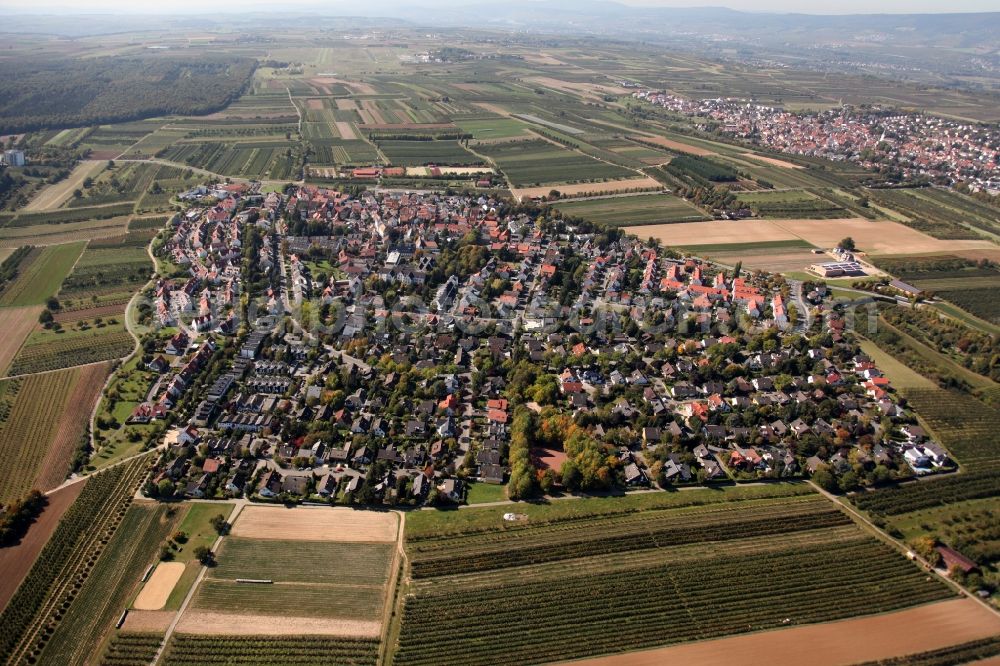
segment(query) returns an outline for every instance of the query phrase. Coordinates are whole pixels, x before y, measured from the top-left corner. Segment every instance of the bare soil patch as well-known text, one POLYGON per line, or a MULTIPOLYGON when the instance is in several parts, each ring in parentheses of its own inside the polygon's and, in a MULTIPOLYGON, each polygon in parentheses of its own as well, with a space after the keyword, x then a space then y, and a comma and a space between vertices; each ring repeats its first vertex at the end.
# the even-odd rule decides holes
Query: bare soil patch
POLYGON ((231 531, 234 536, 263 539, 351 542, 396 542, 399 518, 393 513, 322 507, 298 507, 290 509, 277 506, 248 506, 241 513, 231 531))
POLYGON ((163 608, 176 584, 185 571, 185 564, 181 562, 160 562, 136 598, 133 605, 135 609, 140 610, 156 611, 163 608))
POLYGON ((368 112, 368 114, 371 119, 370 124, 383 126, 388 125, 380 110, 373 100, 363 100, 361 104, 364 110, 368 112))
POLYGON ((56 528, 62 516, 79 495, 87 481, 85 480, 48 494, 48 504, 18 544, 0 549, 0 570, 3 574, 0 578, 0 611, 2 611, 34 563, 38 555, 56 528))
POLYGON ((771 157, 759 155, 751 152, 743 153, 748 158, 782 168, 795 169, 802 169, 805 167, 790 162, 771 157))
POLYGON ((130 610, 122 628, 124 631, 157 633, 166 631, 176 615, 176 611, 154 611, 130 610))
POLYGON ((352 125, 350 122, 342 121, 336 121, 334 124, 339 135, 342 139, 349 140, 354 140, 357 138, 352 125))
POLYGON ((321 635, 371 637, 381 636, 381 622, 305 617, 234 614, 189 610, 183 614, 175 629, 180 633, 207 635, 321 635))
POLYGON ((357 106, 354 99, 347 98, 337 98, 335 101, 338 110, 356 110, 357 106))
POLYGON ((45 306, 12 307, 0 309, 0 328, 4 333, 0 338, 0 376, 4 375, 6 370, 26 338, 37 325, 38 317, 45 306))
POLYGON ((565 195, 584 195, 590 193, 612 193, 633 190, 637 188, 644 189, 662 189, 662 184, 650 177, 615 180, 603 182, 567 184, 552 184, 544 186, 524 188, 516 188, 511 191, 519 198, 546 196, 554 189, 565 195))
POLYGON ((89 419, 110 371, 110 362, 79 367, 76 382, 68 396, 55 433, 40 468, 40 474, 35 484, 38 488, 49 489, 59 486, 66 477, 74 450, 89 423, 89 419))
POLYGON ((319 99, 306 99, 307 109, 314 110, 322 110, 324 107, 323 100, 319 99))
POLYGON ((658 136, 647 136, 646 135, 629 137, 672 150, 698 156, 706 156, 716 154, 712 151, 688 144, 658 136))
POLYGON ((701 666, 729 666, 737 662, 742 666, 797 666, 804 663, 813 666, 842 666, 938 649, 1000 634, 1000 617, 970 598, 930 604, 887 614, 731 637, 657 649, 571 662, 575 666, 659 666, 663 664, 697 664, 701 666))

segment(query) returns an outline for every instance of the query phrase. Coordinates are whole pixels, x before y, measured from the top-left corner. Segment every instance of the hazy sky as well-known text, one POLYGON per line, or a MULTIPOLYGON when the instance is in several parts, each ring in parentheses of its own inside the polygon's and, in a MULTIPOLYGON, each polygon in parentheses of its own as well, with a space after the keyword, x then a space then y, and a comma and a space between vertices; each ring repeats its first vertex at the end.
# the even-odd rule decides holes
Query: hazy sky
MULTIPOLYGON (((803 3, 799 0, 712 0, 700 2, 696 0, 616 0, 625 4, 651 6, 721 6, 748 11, 797 12, 814 13, 920 13, 986 11, 1000 11, 997 0, 875 0, 840 0, 835 3, 824 3, 819 6, 803 3)), ((0 10, 15 10, 21 12, 71 11, 75 12, 98 11, 112 11, 170 13, 179 11, 214 12, 221 10, 294 8, 298 9, 327 7, 343 14, 356 4, 351 0, 331 0, 323 3, 312 0, 187 0, 154 1, 138 0, 0 0, 0 10)), ((395 0, 392 4, 408 4, 414 6, 446 6, 450 4, 473 4, 484 0, 414 0, 405 3, 395 0)), ((373 5, 391 4, 376 0, 373 5)))

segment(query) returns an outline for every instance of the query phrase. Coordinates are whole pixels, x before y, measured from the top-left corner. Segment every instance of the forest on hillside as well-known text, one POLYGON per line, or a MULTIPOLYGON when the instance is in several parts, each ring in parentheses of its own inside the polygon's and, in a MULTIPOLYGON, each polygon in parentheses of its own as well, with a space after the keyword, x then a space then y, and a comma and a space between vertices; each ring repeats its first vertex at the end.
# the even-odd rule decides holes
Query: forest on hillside
POLYGON ((88 59, 53 58, 0 60, 0 135, 49 128, 102 124, 170 114, 188 115, 210 113, 226 106, 238 97, 248 84, 256 65, 254 59, 217 56, 193 58, 151 57, 107 57, 88 59))

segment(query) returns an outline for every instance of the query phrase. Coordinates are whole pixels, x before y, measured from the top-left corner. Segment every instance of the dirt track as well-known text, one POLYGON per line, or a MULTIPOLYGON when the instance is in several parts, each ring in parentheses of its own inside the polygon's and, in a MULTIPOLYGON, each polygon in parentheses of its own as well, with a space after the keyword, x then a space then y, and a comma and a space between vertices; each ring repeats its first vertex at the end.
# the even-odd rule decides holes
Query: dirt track
POLYGON ((27 533, 18 545, 0 549, 0 570, 3 574, 0 578, 0 611, 2 611, 33 564, 37 556, 56 528, 62 516, 79 495, 86 483, 85 481, 72 485, 48 495, 48 504, 36 522, 31 525, 27 533))
POLYGON ((342 542, 396 542, 399 519, 393 513, 342 509, 300 507, 289 509, 279 506, 247 506, 235 523, 231 532, 233 536, 262 539, 331 541, 342 542))
POLYGON ((932 650, 1000 634, 1000 617, 972 599, 959 599, 926 605, 892 613, 828 623, 783 629, 644 651, 564 663, 576 666, 660 666, 664 664, 696 664, 700 666, 731 666, 736 663, 742 666, 843 666, 932 650))

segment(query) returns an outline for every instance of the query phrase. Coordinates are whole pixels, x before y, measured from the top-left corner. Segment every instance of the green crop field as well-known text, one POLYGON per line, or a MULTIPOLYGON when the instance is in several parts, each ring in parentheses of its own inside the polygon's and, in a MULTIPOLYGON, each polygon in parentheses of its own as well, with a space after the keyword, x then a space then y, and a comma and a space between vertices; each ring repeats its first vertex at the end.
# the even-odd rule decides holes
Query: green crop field
POLYGON ((130 632, 118 632, 111 640, 100 662, 100 666, 148 666, 153 660, 163 640, 163 634, 130 632))
POLYGON ((214 637, 174 634, 161 663, 165 666, 203 666, 209 663, 219 663, 235 666, 272 666, 279 663, 285 666, 327 666, 332 665, 375 666, 378 659, 378 640, 372 639, 313 636, 236 636, 214 637))
POLYGON ((213 578, 234 579, 238 578, 259 579, 270 579, 287 582, 307 582, 370 585, 382 585, 387 580, 393 549, 392 544, 370 543, 343 543, 323 541, 290 541, 227 537, 220 548, 217 567, 213 568, 211 574, 213 578), (334 566, 319 568, 289 566, 295 562, 315 562, 326 559, 334 566))
POLYGON ((291 584, 287 583, 255 584, 219 580, 214 578, 201 582, 192 601, 192 608, 203 610, 233 613, 269 614, 294 612, 297 616, 372 620, 379 619, 383 606, 384 586, 370 586, 323 584, 291 584))
POLYGON ((304 616, 377 619, 384 604, 385 588, 393 555, 393 544, 271 540, 228 536, 224 539, 217 554, 217 565, 211 569, 209 576, 197 589, 193 602, 193 608, 225 612, 268 613, 268 609, 291 609, 304 616), (239 579, 273 581, 269 583, 239 583, 239 579))
POLYGON ((455 123, 462 131, 473 135, 475 140, 506 139, 521 136, 526 133, 526 124, 514 119, 501 117, 492 118, 455 120, 455 123))
MULTIPOLYGON (((127 513, 127 509, 148 467, 148 457, 140 457, 91 477, 78 498, 63 517, 26 577, 0 616, 0 659, 5 663, 29 663, 29 657, 35 661, 68 613, 74 613, 80 590, 93 571, 95 562, 115 536, 127 513)), ((81 640, 90 640, 85 634, 81 640)), ((124 538, 132 538, 126 532, 124 538)))
POLYGON ((4 290, 0 299, 0 305, 31 305, 44 303, 48 298, 56 293, 62 281, 72 268, 83 250, 84 243, 77 242, 61 245, 55 245, 33 250, 20 270, 18 275, 4 290))
POLYGON ((471 146, 472 150, 493 160, 516 187, 557 183, 568 183, 633 177, 637 173, 628 169, 599 161, 563 147, 541 140, 530 140, 507 143, 488 144, 482 143, 471 146))
POLYGON ((87 664, 92 654, 97 653, 103 638, 112 627, 139 587, 143 572, 157 560, 157 550, 176 526, 179 513, 176 508, 162 504, 143 503, 130 506, 117 530, 92 569, 88 578, 40 656, 41 663, 87 664))
POLYGON ((565 215, 579 217, 596 223, 614 226, 628 226, 705 220, 709 218, 701 211, 681 198, 666 194, 652 194, 650 195, 639 195, 574 202, 556 203, 555 207, 565 215))
POLYGON ((458 513, 482 513, 482 519, 462 517, 466 527, 434 533, 430 525, 407 526, 407 551, 413 580, 404 601, 399 638, 392 664, 523 664, 579 658, 800 623, 826 621, 859 614, 887 611, 951 596, 947 587, 928 578, 901 555, 864 533, 827 501, 794 488, 754 494, 713 497, 708 490, 660 506, 644 497, 610 498, 602 503, 583 500, 556 504, 590 502, 591 516, 580 506, 542 518, 527 505, 528 519, 508 528, 491 509, 468 509, 458 513), (844 561, 864 561, 869 565, 861 569, 842 567, 844 561), (736 579, 741 580, 738 598, 730 588, 736 579), (606 631, 608 626, 628 627, 628 631, 606 631), (496 627, 503 626, 503 640, 497 640, 496 627), (831 592, 837 595, 838 604, 828 603, 831 592))
POLYGON ((73 322, 77 329, 47 330, 33 333, 18 352, 11 364, 9 373, 13 375, 42 372, 102 361, 118 359, 128 355, 135 347, 135 339, 126 330, 123 322, 120 318, 117 323, 97 325, 92 319, 73 322))
POLYGON ((484 160, 464 149, 457 141, 442 140, 418 141, 390 140, 376 140, 377 146, 392 164, 400 166, 419 166, 423 165, 456 166, 478 165, 483 164, 484 160))

